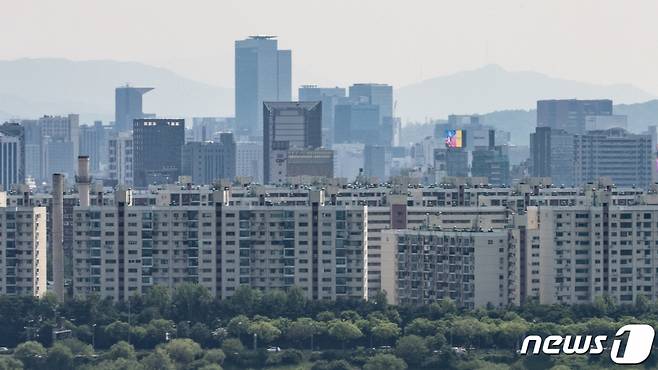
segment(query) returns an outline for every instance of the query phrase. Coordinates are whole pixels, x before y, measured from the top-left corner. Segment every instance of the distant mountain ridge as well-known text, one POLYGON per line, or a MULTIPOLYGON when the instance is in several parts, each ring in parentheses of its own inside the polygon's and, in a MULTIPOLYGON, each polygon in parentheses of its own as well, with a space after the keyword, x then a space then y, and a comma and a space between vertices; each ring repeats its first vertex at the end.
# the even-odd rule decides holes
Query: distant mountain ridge
POLYGON ((449 75, 433 78, 400 88, 396 90, 397 114, 405 120, 424 121, 429 118, 439 119, 445 118, 450 114, 462 114, 479 113, 521 109, 526 110, 534 109, 537 100, 548 99, 576 98, 583 99, 610 98, 616 103, 630 104, 654 99, 655 96, 630 84, 599 85, 556 78, 532 71, 508 71, 497 65, 488 65, 481 68, 459 72, 449 75))
POLYGON ((199 116, 225 116, 233 114, 233 89, 214 86, 188 79, 166 69, 133 62, 123 62, 107 60, 75 61, 60 59, 44 58, 46 59, 22 59, 6 61, 0 61, 0 117, 35 117, 48 114, 80 113, 83 122, 95 119, 114 120, 114 88, 128 83, 134 86, 148 86, 156 89, 146 95, 144 101, 145 112, 174 117, 199 116))

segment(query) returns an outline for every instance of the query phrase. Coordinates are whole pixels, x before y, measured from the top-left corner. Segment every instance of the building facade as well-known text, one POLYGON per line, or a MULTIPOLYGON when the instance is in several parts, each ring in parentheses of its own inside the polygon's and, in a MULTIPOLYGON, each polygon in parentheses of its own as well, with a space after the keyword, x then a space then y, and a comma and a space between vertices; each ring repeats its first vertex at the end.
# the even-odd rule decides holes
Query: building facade
POLYGON ((236 175, 236 146, 232 133, 221 133, 219 142, 189 142, 184 145, 182 151, 182 155, 181 174, 191 176, 194 183, 199 184, 211 184, 215 181, 221 179, 233 180, 236 175))
POLYGON ((486 177, 489 184, 500 186, 512 183, 511 182, 510 177, 510 166, 507 146, 495 146, 491 147, 477 147, 472 153, 472 158, 471 175, 475 177, 486 177))
POLYGON ((334 113, 336 104, 342 99, 346 97, 346 92, 345 88, 337 87, 320 87, 316 85, 303 85, 298 90, 298 96, 300 101, 321 101, 323 109, 322 112, 322 129, 323 145, 329 148, 331 148, 334 141, 334 134, 335 130, 334 119, 334 113))
POLYGON ((95 294, 121 301, 134 294, 142 294, 155 284, 172 288, 183 282, 194 282, 206 287, 212 295, 221 298, 230 297, 238 287, 244 285, 263 290, 282 290, 295 286, 300 287, 308 299, 365 298, 367 293, 367 268, 365 264, 367 249, 367 212, 365 206, 342 207, 324 204, 321 191, 309 194, 308 205, 292 206, 257 205, 253 206, 231 206, 228 191, 214 191, 202 205, 178 205, 162 198, 155 206, 133 206, 130 190, 117 193, 117 200, 113 206, 77 207, 74 212, 75 237, 74 246, 74 296, 85 296, 95 294))
POLYGON ((0 192, 0 233, 0 295, 24 295, 42 297, 47 290, 46 216, 46 207, 12 207, 6 205, 6 193, 0 192))
POLYGON ((251 178, 254 183, 262 183, 263 181, 264 158, 263 149, 263 142, 247 142, 241 141, 236 144, 236 177, 251 178))
POLYGON ((18 137, 10 136, 0 133, 0 191, 5 190, 9 190, 14 185, 20 184, 24 182, 23 171, 23 167, 24 162, 21 147, 21 139, 18 137))
POLYGON ((319 149, 322 144, 322 102, 264 102, 263 107, 263 144, 264 182, 269 183, 275 179, 284 179, 288 176, 285 169, 289 150, 319 149))
POLYGON ((613 105, 612 100, 603 99, 599 100, 587 100, 565 99, 563 100, 541 100, 537 101, 537 127, 549 127, 555 129, 560 129, 572 134, 583 134, 586 129, 586 116, 610 116, 613 112, 613 105))
POLYGON ((42 173, 42 180, 49 181, 49 177, 54 173, 61 173, 72 179, 75 173, 75 165, 79 152, 79 115, 75 114, 70 114, 67 116, 45 116, 38 119, 37 123, 39 127, 42 140, 42 147, 43 157, 45 160, 44 173, 42 173))
POLYGON ((518 304, 518 294, 516 272, 516 245, 508 230, 499 230, 490 232, 421 230, 389 230, 383 233, 382 254, 387 257, 382 258, 382 289, 386 292, 390 303, 415 305, 428 304, 441 300, 449 299, 455 302, 458 306, 472 309, 489 305, 501 307, 518 304))
POLYGON ((134 183, 134 162, 133 137, 131 132, 121 132, 119 133, 112 133, 108 141, 108 180, 111 185, 123 185, 132 186, 134 183))
POLYGON ((263 113, 262 106, 264 101, 290 101, 292 97, 291 76, 291 50, 278 50, 278 43, 274 36, 252 36, 247 39, 235 41, 235 111, 238 134, 245 134, 260 137, 262 133, 260 125, 263 121, 263 113))
POLYGON ((185 138, 185 119, 135 119, 133 125, 133 157, 134 185, 143 188, 150 184, 158 184, 175 183, 180 175, 181 153, 185 138))
POLYGON ((145 118, 145 114, 143 111, 143 95, 154 89, 149 87, 132 87, 127 85, 125 86, 115 88, 115 115, 114 130, 118 132, 130 131, 133 127, 133 120, 138 119, 145 118))

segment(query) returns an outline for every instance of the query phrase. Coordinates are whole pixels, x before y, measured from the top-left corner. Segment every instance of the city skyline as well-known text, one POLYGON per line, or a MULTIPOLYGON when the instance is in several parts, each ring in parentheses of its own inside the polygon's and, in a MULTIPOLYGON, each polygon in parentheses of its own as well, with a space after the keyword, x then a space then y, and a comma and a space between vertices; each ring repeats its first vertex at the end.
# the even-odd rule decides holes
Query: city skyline
POLYGON ((658 78, 649 73, 658 61, 658 52, 650 46, 658 44, 658 26, 652 23, 652 15, 658 11, 658 4, 649 1, 639 2, 631 11, 621 3, 588 1, 568 4, 570 12, 562 12, 565 1, 545 2, 506 1, 468 4, 418 2, 413 8, 390 1, 349 3, 350 11, 344 13, 342 4, 323 7, 324 17, 308 17, 291 22, 280 22, 301 4, 297 1, 267 2, 202 2, 196 7, 157 3, 150 1, 92 4, 72 0, 53 4, 36 1, 6 4, 0 35, 20 34, 21 38, 0 36, 3 46, 0 59, 54 57, 84 60, 110 59, 141 62, 171 69, 184 76, 215 85, 229 87, 233 85, 233 41, 255 34, 278 34, 282 48, 295 50, 293 87, 308 83, 330 86, 344 86, 353 82, 380 82, 403 86, 426 79, 491 64, 498 64, 509 70, 531 70, 566 79, 602 84, 629 83, 658 95, 658 78), (336 23, 360 25, 360 37, 351 37, 350 27, 337 27, 336 23), (56 21, 58 27, 50 27, 47 34, 29 24, 36 23, 46 25, 56 21), (119 16, 124 19, 122 28, 113 27, 119 16), (634 23, 623 22, 632 11, 634 23), (341 58, 337 55, 359 55, 359 58, 341 58), (586 19, 598 20, 581 27, 586 19), (643 58, 628 58, 642 52, 643 58), (222 24, 222 32, 217 31, 217 24, 222 24), (298 32, 303 27, 311 32, 298 32), (34 22, 20 21, 26 17, 34 22), (149 22, 142 21, 148 14, 149 22))

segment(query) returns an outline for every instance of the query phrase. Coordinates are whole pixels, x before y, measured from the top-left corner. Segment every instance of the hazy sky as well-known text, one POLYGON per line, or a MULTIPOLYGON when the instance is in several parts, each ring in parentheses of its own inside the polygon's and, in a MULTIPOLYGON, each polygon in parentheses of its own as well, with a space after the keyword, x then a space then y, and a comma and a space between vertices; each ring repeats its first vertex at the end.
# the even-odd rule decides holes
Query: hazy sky
POLYGON ((599 83, 630 83, 658 95, 658 1, 615 0, 515 1, 488 0, 478 1, 306 0, 231 1, 221 0, 0 0, 0 59, 31 57, 62 57, 76 60, 99 59, 131 60, 166 67, 186 76, 224 86, 233 86, 233 41, 255 33, 279 35, 280 47, 293 49, 293 84, 312 83, 343 85, 354 82, 387 82, 397 86, 494 62, 512 70, 533 70, 564 78, 599 83))

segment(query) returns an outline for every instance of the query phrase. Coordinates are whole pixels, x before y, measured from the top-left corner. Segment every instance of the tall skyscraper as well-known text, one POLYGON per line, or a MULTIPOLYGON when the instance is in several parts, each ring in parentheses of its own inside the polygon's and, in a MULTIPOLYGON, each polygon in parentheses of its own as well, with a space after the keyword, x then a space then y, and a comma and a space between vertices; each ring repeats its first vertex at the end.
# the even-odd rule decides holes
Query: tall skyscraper
POLYGON ((369 177, 376 177, 381 182, 386 182, 390 175, 390 170, 391 154, 388 147, 379 145, 365 145, 364 152, 364 167, 363 165, 364 174, 369 177))
POLYGON ((42 149, 44 145, 44 139, 41 134, 41 130, 37 120, 22 120, 21 123, 24 129, 25 137, 25 178, 30 177, 37 180, 43 179, 41 175, 45 173, 45 169, 41 168, 45 165, 44 151, 42 149))
POLYGON ((45 170, 41 175, 41 180, 49 181, 53 173, 60 173, 66 175, 67 178, 74 178, 76 163, 79 152, 79 116, 76 114, 70 114, 66 116, 46 116, 39 118, 37 122, 40 129, 40 134, 43 140, 41 149, 45 160, 45 165, 40 166, 45 170))
POLYGON ((345 88, 337 87, 330 88, 320 87, 316 85, 304 85, 299 88, 298 93, 300 101, 321 101, 323 107, 322 111, 323 135, 323 144, 327 147, 332 147, 334 140, 334 126, 335 128, 334 113, 335 107, 341 98, 345 98, 346 94, 345 88))
POLYGON ((334 143, 360 143, 374 145, 381 144, 380 136, 384 136, 380 119, 380 106, 364 102, 342 102, 335 106, 335 131, 334 143))
POLYGON ((236 173, 235 169, 236 163, 236 146, 232 133, 221 133, 219 142, 189 142, 184 145, 182 151, 182 166, 181 174, 192 176, 192 181, 196 184, 211 184, 215 181, 221 179, 234 180, 236 173))
POLYGON ((185 138, 185 124, 184 119, 135 119, 133 126, 134 170, 134 183, 136 187, 146 187, 150 184, 162 184, 175 183, 180 175, 181 157, 181 151, 185 138))
POLYGON ((531 133, 530 138, 530 172, 532 177, 550 177, 553 183, 559 185, 574 185, 574 139, 573 135, 561 129, 554 129, 550 127, 537 127, 535 133, 531 133))
POLYGON ((263 160, 264 157, 263 152, 263 142, 247 141, 241 141, 236 143, 236 176, 251 178, 251 182, 262 183, 263 181, 263 167, 264 169, 263 160))
POLYGON ((258 137, 262 135, 261 129, 262 117, 262 105, 264 101, 291 101, 291 50, 279 50, 275 36, 252 36, 247 39, 235 41, 235 106, 236 122, 239 134, 246 134, 258 137))
POLYGON ((90 160, 91 172, 99 172, 102 163, 106 163, 108 150, 107 145, 107 132, 101 121, 95 121, 93 126, 84 125, 80 126, 80 155, 88 156, 90 160))
POLYGON ((269 183, 274 178, 286 178, 285 168, 288 151, 292 149, 313 149, 320 148, 322 144, 321 132, 322 128, 322 102, 264 102, 263 107, 263 142, 264 182, 269 183))
POLYGON ((108 141, 108 176, 111 186, 120 185, 132 186, 134 183, 134 161, 133 136, 131 132, 116 132, 112 133, 108 141))
POLYGON ((566 99, 564 100, 541 100, 537 101, 537 126, 564 130, 569 133, 576 134, 581 134, 585 132, 586 128, 586 116, 607 116, 612 115, 613 108, 613 104, 612 100, 588 100, 566 99))
POLYGON ((126 86, 115 88, 115 121, 114 125, 115 131, 126 131, 133 128, 133 120, 138 119, 145 118, 145 114, 143 111, 143 95, 154 89, 149 87, 133 87, 126 85, 126 86))
POLYGON ((380 124, 383 123, 385 117, 393 117, 393 90, 392 86, 387 84, 365 83, 358 84, 355 84, 349 87, 349 95, 351 99, 365 98, 368 103, 379 106, 380 119, 379 120, 380 124))
POLYGON ((19 137, 11 136, 6 135, 0 132, 0 185, 2 188, 0 191, 5 190, 10 190, 12 185, 22 183, 24 179, 21 178, 23 161, 21 151, 21 141, 19 137))
MULTIPOLYGON (((23 183, 25 179, 25 170, 26 160, 25 158, 26 148, 25 127, 19 123, 9 122, 0 125, 0 136, 4 135, 6 137, 12 137, 17 139, 19 143, 18 162, 16 167, 11 170, 16 171, 17 183, 23 183)), ((0 172, 4 172, 2 167, 5 167, 0 160, 0 172)), ((4 139, 5 143, 8 139, 4 139)), ((1 179, 0 183, 4 183, 1 179)))

